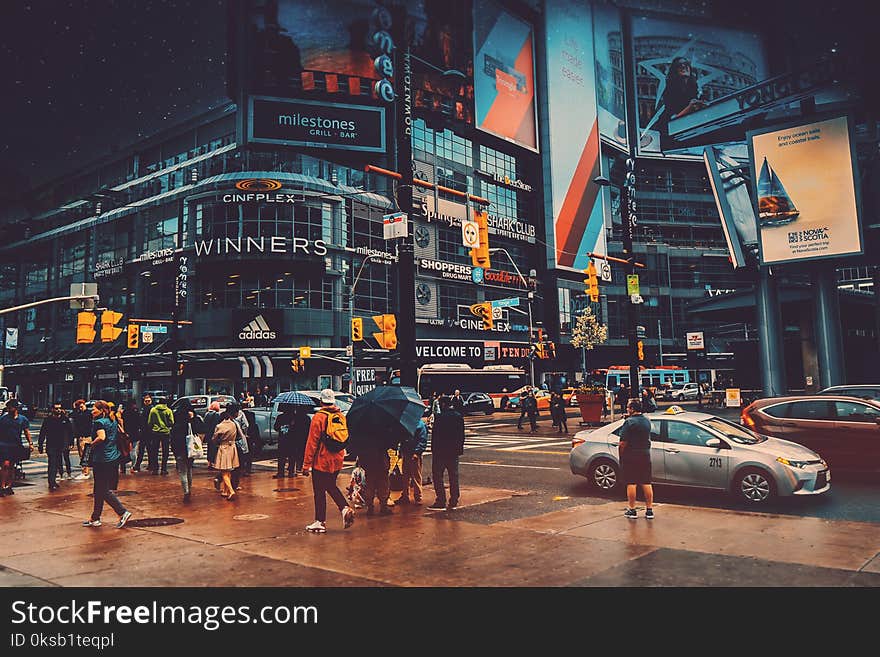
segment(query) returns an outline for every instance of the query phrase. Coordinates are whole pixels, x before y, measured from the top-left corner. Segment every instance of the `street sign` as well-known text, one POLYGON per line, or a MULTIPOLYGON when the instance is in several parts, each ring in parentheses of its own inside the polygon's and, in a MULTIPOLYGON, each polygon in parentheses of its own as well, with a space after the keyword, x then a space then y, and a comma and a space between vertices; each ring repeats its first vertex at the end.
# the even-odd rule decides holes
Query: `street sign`
POLYGON ((634 294, 629 296, 632 304, 639 304, 644 303, 644 301, 643 297, 639 294, 634 294))
POLYGON ((612 282, 612 273, 610 264, 607 262, 602 262, 599 269, 600 278, 604 281, 608 282, 612 282))
POLYGON ((353 395, 358 396, 365 394, 376 387, 376 368, 354 368, 354 378, 353 395))
POLYGON ((408 234, 408 229, 407 214, 403 212, 398 212, 385 215, 383 215, 383 234, 385 240, 406 237, 408 234))
POLYGON ((705 348, 703 332, 688 332, 686 335, 686 340, 687 350, 702 350, 705 348))
POLYGON ((509 298, 494 300, 490 302, 493 308, 515 307, 519 306, 520 300, 518 296, 514 298, 509 298))
POLYGON ((124 383, 125 379, 125 376, 123 371, 122 370, 118 370, 117 372, 118 380, 119 383, 124 383))
POLYGON ((348 357, 352 357, 353 355, 353 346, 350 344, 346 346, 346 356, 348 357))
MULTIPOLYGON (((71 283, 69 296, 89 296, 98 297, 98 288, 97 283, 71 283)), ((76 299, 70 301, 70 308, 79 310, 84 309, 90 310, 95 308, 95 299, 76 299)))
POLYGON ((636 295, 640 295, 639 278, 637 274, 631 274, 627 276, 627 294, 631 296, 636 295))
POLYGON ((639 325, 636 328, 636 337, 640 339, 642 339, 646 337, 646 327, 639 325))
POLYGON ((152 343, 153 341, 153 335, 155 335, 151 332, 146 332, 148 333, 143 333, 141 336, 141 341, 146 344, 148 343, 152 343))
POLYGON ((149 325, 140 325, 140 331, 142 334, 151 333, 161 333, 163 334, 168 333, 168 326, 160 325, 153 326, 149 325))
POLYGON ((65 376, 65 382, 70 382, 74 381, 74 374, 72 373, 66 373, 65 376))
POLYGON ((467 248, 472 249, 480 247, 479 230, 479 225, 476 221, 466 220, 462 220, 462 244, 467 248))
POLYGON ((742 402, 741 401, 741 389, 737 388, 727 388, 725 391, 725 395, 726 407, 740 407, 742 402))

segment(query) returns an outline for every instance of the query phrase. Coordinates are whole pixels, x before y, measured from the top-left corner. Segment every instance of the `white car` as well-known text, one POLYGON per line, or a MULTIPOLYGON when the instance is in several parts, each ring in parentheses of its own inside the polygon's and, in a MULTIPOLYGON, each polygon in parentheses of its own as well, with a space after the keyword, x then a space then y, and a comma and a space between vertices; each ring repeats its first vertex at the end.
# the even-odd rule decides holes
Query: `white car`
POLYGON ((680 388, 673 388, 668 394, 668 398, 674 401, 691 400, 695 400, 698 398, 699 388, 699 384, 695 383, 686 383, 680 388))
MULTIPOLYGON (((703 413, 689 412, 673 407, 664 412, 645 414, 651 423, 651 455, 653 483, 720 489, 725 490, 752 504, 761 505, 776 496, 801 496, 822 494, 830 490, 831 473, 826 462, 816 452, 795 443, 759 434, 726 419, 703 413)), ((581 431, 574 435, 570 457, 571 473, 586 477, 591 484, 602 490, 610 491, 620 489, 619 434, 625 420, 619 420, 595 430, 581 431)))

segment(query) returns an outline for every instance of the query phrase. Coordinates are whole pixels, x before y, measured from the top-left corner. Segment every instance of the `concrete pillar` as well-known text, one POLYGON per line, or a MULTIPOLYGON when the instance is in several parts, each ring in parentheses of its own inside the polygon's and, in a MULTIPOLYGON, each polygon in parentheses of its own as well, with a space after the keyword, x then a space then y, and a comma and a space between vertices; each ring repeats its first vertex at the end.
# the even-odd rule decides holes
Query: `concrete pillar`
POLYGON ((778 298, 777 279, 771 276, 768 267, 760 267, 758 283, 756 289, 756 306, 759 340, 759 362, 761 370, 763 396, 783 396, 787 391, 782 334, 781 311, 778 298))
POLYGON ((845 366, 843 356, 841 325, 836 272, 833 266, 822 263, 812 272, 813 288, 815 292, 815 333, 820 382, 822 387, 845 384, 845 366))
POLYGON ((814 326, 812 310, 811 306, 801 306, 798 313, 801 342, 801 352, 805 379, 802 383, 809 394, 817 392, 820 388, 819 366, 817 356, 814 326), (811 379, 812 383, 808 383, 807 376, 811 379))

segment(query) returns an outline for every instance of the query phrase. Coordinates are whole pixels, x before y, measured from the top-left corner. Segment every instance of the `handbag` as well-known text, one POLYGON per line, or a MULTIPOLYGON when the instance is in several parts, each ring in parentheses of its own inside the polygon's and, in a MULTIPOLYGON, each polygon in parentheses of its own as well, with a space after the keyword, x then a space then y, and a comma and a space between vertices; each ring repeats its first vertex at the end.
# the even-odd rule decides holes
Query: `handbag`
POLYGON ((128 458, 130 455, 132 447, 132 441, 130 435, 120 429, 117 433, 117 446, 123 458, 128 458))
POLYGON ((188 424, 188 433, 186 437, 186 446, 188 458, 202 458, 204 455, 204 447, 201 438, 198 434, 193 434, 191 424, 188 424))
POLYGON ((84 444, 83 448, 82 457, 79 464, 83 467, 92 467, 92 460, 93 444, 90 442, 84 444))

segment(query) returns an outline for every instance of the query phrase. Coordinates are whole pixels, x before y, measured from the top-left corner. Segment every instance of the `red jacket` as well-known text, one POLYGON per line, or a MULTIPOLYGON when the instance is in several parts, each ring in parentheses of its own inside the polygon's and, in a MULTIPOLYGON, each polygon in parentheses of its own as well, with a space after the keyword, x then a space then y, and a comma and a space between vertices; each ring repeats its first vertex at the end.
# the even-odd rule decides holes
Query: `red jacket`
POLYGON ((344 449, 335 453, 330 451, 323 446, 322 438, 327 426, 328 415, 325 411, 336 413, 340 412, 339 407, 333 406, 324 406, 314 414, 311 422, 304 457, 303 470, 313 469, 324 472, 335 473, 342 470, 345 453, 344 449))

